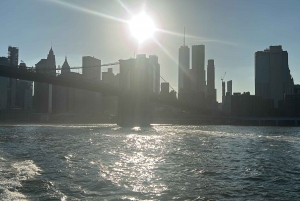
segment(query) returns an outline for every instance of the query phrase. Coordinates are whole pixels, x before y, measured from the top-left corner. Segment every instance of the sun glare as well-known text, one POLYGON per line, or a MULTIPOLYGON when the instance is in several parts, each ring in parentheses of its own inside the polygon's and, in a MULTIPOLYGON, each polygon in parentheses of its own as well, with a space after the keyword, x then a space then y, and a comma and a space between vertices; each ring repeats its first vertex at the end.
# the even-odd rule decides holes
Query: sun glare
POLYGON ((129 25, 131 33, 139 42, 140 43, 141 43, 150 38, 151 38, 156 30, 154 23, 150 17, 145 13, 144 12, 137 15, 135 16, 130 20, 129 25))

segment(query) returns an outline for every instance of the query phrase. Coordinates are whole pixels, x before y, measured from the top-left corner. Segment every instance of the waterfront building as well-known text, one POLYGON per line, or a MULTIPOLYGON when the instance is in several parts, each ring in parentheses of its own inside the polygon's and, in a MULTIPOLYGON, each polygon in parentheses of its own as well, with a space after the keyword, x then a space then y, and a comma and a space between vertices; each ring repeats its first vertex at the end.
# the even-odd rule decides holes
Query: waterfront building
MULTIPOLYGON (((9 78, 8 91, 8 96, 7 94, 8 102, 7 104, 8 108, 16 108, 17 106, 17 79, 11 78, 9 78)), ((9 46, 8 49, 8 60, 9 66, 13 68, 17 68, 18 67, 19 49, 16 47, 9 46)))
MULTIPOLYGON (((38 113, 52 113, 52 92, 53 94, 52 86, 53 85, 49 84, 35 82, 34 85, 34 107, 38 113)), ((56 65, 55 56, 52 47, 51 48, 47 57, 47 59, 41 59, 35 66, 37 72, 54 76, 56 76, 56 65)))
POLYGON ((155 55, 149 55, 149 86, 150 92, 152 92, 158 94, 159 94, 160 88, 160 64, 158 62, 158 57, 155 55))
POLYGON ((272 99, 264 99, 260 96, 254 95, 250 95, 250 92, 244 92, 243 94, 239 93, 234 93, 231 97, 230 95, 231 101, 231 115, 233 116, 246 117, 255 117, 268 116, 272 116, 274 112, 274 103, 272 99))
POLYGON ((97 81, 100 81, 101 79, 101 60, 90 56, 85 56, 83 57, 82 58, 82 73, 85 78, 97 81))
POLYGON ((207 70, 207 78, 206 95, 206 100, 208 107, 212 108, 214 104, 215 106, 216 101, 216 97, 215 80, 215 70, 214 61, 213 59, 209 59, 208 61, 207 70))
POLYGON ((229 95, 232 95, 232 80, 228 80, 230 81, 227 81, 227 93, 229 93, 229 95))
MULTIPOLYGON (((91 81, 100 82, 101 80, 101 60, 90 56, 86 56, 82 57, 82 74, 84 79, 87 79, 91 81)), ((101 111, 102 109, 102 94, 100 93, 95 92, 85 91, 85 97, 84 97, 86 102, 84 104, 85 112, 94 113, 97 111, 97 113, 101 111)))
MULTIPOLYGON (((118 97, 114 96, 104 96, 102 97, 103 101, 103 110, 104 112, 112 115, 116 115, 117 113, 118 101, 118 97)), ((113 68, 109 68, 108 67, 107 72, 102 72, 102 82, 114 86, 119 86, 119 74, 115 75, 113 72, 113 68)))
POLYGON ((257 51, 255 54, 255 95, 258 95, 266 99, 274 99, 274 104, 275 108, 283 108, 283 104, 284 94, 288 94, 291 93, 292 87, 294 83, 293 79, 290 73, 288 62, 288 52, 282 50, 282 46, 270 46, 269 49, 262 51, 257 51))
POLYGON ((188 46, 187 46, 184 45, 179 48, 179 57, 178 76, 178 83, 179 97, 181 92, 186 92, 190 91, 190 70, 189 72, 190 66, 190 50, 188 46))
MULTIPOLYGON (((7 99, 8 91, 8 86, 9 78, 4 77, 0 77, 0 109, 7 109, 8 97, 7 99)), ((8 66, 9 65, 8 58, 6 57, 0 57, 0 65, 8 66)))
POLYGON ((196 92, 205 92, 205 85, 206 87, 205 78, 205 46, 203 45, 193 45, 192 48, 192 62, 193 76, 191 79, 191 89, 195 91, 196 92))

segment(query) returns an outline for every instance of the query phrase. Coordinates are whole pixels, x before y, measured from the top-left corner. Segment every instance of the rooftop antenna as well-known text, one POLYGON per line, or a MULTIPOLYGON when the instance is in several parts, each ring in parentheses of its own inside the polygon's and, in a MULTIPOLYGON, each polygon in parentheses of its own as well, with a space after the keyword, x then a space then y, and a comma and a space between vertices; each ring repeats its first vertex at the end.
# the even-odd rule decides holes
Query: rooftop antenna
POLYGON ((184 38, 183 43, 184 41, 184 47, 185 45, 185 26, 184 29, 184 38))

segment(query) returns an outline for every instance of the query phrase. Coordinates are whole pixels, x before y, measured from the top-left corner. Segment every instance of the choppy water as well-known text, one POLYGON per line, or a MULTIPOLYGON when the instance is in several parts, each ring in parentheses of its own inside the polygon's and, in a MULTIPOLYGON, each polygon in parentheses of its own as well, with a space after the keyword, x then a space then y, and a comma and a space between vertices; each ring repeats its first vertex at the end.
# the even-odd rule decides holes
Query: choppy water
POLYGON ((7 200, 300 200, 300 128, 260 127, 208 126, 180 126, 158 125, 151 128, 129 129, 120 128, 114 125, 96 125, 48 126, 29 125, 25 126, 0 126, 0 200, 7 200))

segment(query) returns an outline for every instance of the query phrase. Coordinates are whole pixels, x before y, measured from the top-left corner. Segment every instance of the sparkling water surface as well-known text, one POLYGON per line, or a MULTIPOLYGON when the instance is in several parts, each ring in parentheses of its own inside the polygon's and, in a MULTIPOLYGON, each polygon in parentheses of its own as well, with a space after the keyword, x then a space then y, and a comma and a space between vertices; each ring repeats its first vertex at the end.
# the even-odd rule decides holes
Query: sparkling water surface
POLYGON ((276 127, 209 126, 194 126, 154 125, 149 128, 121 128, 115 125, 1 125, 0 130, 0 200, 300 200, 300 128, 276 127))

